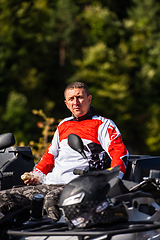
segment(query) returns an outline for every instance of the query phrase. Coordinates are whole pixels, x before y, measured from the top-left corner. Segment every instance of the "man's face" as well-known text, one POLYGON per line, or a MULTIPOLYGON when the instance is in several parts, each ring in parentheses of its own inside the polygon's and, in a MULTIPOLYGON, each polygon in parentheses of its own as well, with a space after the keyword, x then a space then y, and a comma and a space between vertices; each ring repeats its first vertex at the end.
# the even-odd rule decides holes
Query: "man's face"
POLYGON ((70 89, 66 90, 65 97, 65 103, 67 107, 72 113, 75 117, 79 117, 84 115, 89 111, 90 105, 92 99, 92 95, 87 96, 87 94, 83 88, 73 88, 75 89, 70 89))

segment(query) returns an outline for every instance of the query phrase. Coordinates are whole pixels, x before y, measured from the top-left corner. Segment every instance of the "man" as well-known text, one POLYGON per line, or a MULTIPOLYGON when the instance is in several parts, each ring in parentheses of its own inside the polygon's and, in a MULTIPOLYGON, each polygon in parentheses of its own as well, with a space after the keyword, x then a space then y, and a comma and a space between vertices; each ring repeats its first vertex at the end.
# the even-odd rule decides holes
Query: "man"
POLYGON ((42 193, 45 197, 45 202, 44 206, 49 217, 50 217, 55 221, 59 220, 60 214, 57 203, 62 190, 67 183, 77 177, 73 172, 74 169, 85 169, 88 165, 88 161, 91 167, 95 170, 100 170, 112 167, 120 166, 119 178, 122 178, 126 170, 128 159, 128 152, 124 144, 123 144, 121 135, 116 125, 110 120, 98 115, 95 111, 94 107, 89 104, 91 104, 92 96, 89 92, 88 88, 83 82, 73 82, 67 86, 64 93, 66 106, 71 111, 72 116, 64 119, 59 125, 55 133, 51 143, 47 150, 33 172, 34 176, 30 179, 24 180, 24 183, 28 186, 0 192, 0 205, 1 211, 4 215, 9 210, 16 205, 26 206, 26 205, 30 207, 32 198, 35 193, 42 193), (77 152, 70 148, 68 144, 68 135, 72 133, 79 135, 82 139, 88 160, 85 159, 77 152))

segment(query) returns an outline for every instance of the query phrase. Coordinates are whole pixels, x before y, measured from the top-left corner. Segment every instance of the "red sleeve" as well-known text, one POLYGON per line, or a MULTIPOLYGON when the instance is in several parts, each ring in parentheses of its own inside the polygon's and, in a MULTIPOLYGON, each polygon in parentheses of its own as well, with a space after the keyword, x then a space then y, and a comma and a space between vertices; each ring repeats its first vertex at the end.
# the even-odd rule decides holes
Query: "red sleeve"
POLYGON ((54 166, 54 154, 53 156, 50 152, 49 154, 49 149, 51 145, 50 143, 50 145, 47 149, 47 150, 40 161, 37 165, 35 171, 36 169, 41 171, 42 173, 47 174, 49 173, 54 166))
POLYGON ((120 171, 124 173, 125 173, 126 169, 126 162, 128 154, 127 150, 122 140, 122 136, 121 135, 117 136, 117 132, 115 128, 112 126, 110 126, 110 128, 108 130, 110 140, 110 144, 108 150, 110 156, 112 160, 111 163, 111 167, 115 167, 119 165, 120 165, 120 171))

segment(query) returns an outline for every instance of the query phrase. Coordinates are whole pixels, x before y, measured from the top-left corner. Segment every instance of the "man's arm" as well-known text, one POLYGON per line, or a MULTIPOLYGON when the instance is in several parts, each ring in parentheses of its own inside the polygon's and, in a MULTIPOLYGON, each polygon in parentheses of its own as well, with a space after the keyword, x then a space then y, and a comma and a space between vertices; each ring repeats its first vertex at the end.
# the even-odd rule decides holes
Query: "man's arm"
POLYGON ((52 145, 51 143, 50 145, 47 149, 47 150, 40 161, 36 166, 35 170, 33 170, 38 172, 39 171, 46 175, 48 173, 49 173, 54 166, 54 155, 49 152, 50 149, 52 145))
POLYGON ((27 186, 28 185, 36 185, 40 182, 43 182, 43 180, 45 177, 47 173, 49 173, 54 166, 54 155, 53 155, 49 153, 49 148, 52 146, 50 145, 47 149, 47 150, 40 161, 36 166, 36 167, 33 171, 28 173, 29 172, 24 173, 21 177, 21 178, 27 186))
POLYGON ((120 170, 122 174, 122 178, 125 172, 126 172, 128 156, 128 152, 122 140, 122 137, 120 136, 118 137, 110 143, 108 150, 112 160, 111 163, 111 167, 115 167, 119 165, 120 166, 120 170))
POLYGON ((118 166, 120 166, 120 172, 119 176, 121 179, 126 171, 128 160, 129 154, 122 140, 122 138, 121 134, 119 130, 113 121, 107 119, 105 123, 104 121, 104 125, 99 132, 101 134, 101 138, 100 136, 102 146, 108 153, 111 159, 111 168, 118 166))
POLYGON ((42 183, 44 180, 46 175, 51 171, 54 166, 54 160, 58 153, 59 144, 58 135, 58 130, 56 130, 56 131, 53 138, 51 143, 44 154, 39 162, 36 166, 36 168, 30 173, 33 174, 31 178, 27 179, 24 180, 24 183, 28 185, 36 185, 40 182, 42 183))

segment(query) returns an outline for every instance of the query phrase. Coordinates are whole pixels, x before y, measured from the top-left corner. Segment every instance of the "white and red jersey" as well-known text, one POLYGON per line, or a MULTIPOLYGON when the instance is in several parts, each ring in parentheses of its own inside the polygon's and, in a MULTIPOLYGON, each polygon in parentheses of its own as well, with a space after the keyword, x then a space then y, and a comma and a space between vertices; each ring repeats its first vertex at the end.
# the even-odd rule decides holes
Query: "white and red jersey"
POLYGON ((127 150, 122 140, 120 132, 115 124, 112 120, 105 118, 96 114, 94 108, 92 107, 91 111, 84 116, 77 119, 73 116, 65 119, 60 123, 55 133, 51 143, 46 152, 43 156, 41 160, 37 165, 35 171, 40 172, 44 179, 44 175, 46 175, 45 179, 42 183, 49 184, 66 184, 78 176, 73 173, 73 169, 84 169, 90 164, 93 168, 101 170, 106 168, 113 167, 120 165, 120 170, 119 177, 122 178, 126 170, 129 155, 127 150), (83 158, 81 154, 71 148, 68 144, 68 137, 70 133, 76 134, 83 140, 84 148, 88 161, 83 158))

